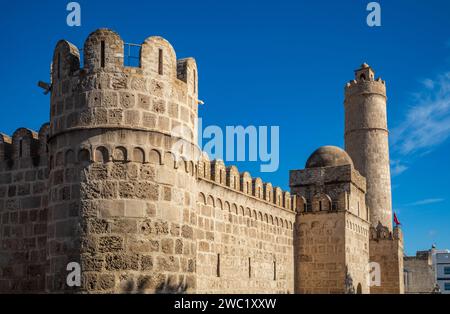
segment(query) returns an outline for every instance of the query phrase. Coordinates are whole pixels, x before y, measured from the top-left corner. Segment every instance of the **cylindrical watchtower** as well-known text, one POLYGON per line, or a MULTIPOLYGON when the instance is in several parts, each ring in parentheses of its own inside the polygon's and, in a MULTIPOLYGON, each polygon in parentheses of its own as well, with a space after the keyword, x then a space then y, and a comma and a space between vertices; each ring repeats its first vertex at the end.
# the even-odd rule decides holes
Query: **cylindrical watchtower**
POLYGON ((365 63, 355 73, 355 79, 347 84, 345 88, 345 149, 351 157, 355 167, 367 179, 367 186, 366 203, 369 208, 371 225, 375 227, 380 223, 392 232, 392 215, 391 192, 390 165, 386 105, 386 91, 385 82, 379 78, 375 80, 373 69, 365 63))
POLYGON ((49 266, 47 273, 47 291, 114 292, 190 292, 195 290, 194 266, 196 250, 190 218, 194 214, 196 193, 195 161, 184 156, 194 156, 197 148, 196 128, 198 96, 196 63, 192 58, 178 60, 170 43, 160 37, 149 37, 141 45, 139 67, 124 66, 124 43, 118 34, 108 29, 101 29, 90 34, 84 45, 84 66, 80 69, 80 56, 77 48, 66 41, 60 41, 55 48, 52 66, 51 131, 49 140, 50 172, 49 220, 48 224, 49 266), (82 285, 79 289, 66 285, 67 263, 79 262, 82 272, 82 285))

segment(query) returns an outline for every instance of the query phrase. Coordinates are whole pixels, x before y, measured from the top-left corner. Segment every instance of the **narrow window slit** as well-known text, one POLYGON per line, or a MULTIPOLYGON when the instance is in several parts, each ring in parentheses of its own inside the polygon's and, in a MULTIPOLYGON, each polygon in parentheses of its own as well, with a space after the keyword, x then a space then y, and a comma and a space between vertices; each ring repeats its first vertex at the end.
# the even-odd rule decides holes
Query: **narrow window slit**
POLYGON ((58 53, 57 60, 57 78, 60 79, 60 75, 61 61, 60 53, 58 53))
POLYGON ((194 87, 194 93, 198 92, 197 91, 196 88, 197 90, 197 79, 196 70, 193 71, 194 83, 193 81, 194 87))
POLYGON ((277 280, 276 265, 276 261, 274 261, 273 264, 273 273, 274 275, 273 280, 277 280))
POLYGON ((23 153, 23 141, 24 140, 20 139, 19 144, 19 157, 22 157, 23 153))
POLYGON ((101 41, 101 67, 104 68, 105 66, 105 41, 101 41))
POLYGON ((159 49, 158 64, 158 71, 159 75, 163 75, 163 50, 161 49, 159 49))
POLYGON ((220 271, 220 254, 217 254, 217 266, 216 273, 217 277, 220 277, 221 276, 220 271))

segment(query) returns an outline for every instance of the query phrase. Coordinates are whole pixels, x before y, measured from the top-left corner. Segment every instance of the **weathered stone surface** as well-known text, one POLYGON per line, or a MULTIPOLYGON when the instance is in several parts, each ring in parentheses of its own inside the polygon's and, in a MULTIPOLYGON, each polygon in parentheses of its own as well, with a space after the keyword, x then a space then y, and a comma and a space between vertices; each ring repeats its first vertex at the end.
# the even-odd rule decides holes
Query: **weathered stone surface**
POLYGON ((387 223, 391 214, 388 145, 386 129, 385 82, 372 80, 370 68, 362 68, 369 80, 359 78, 346 87, 346 146, 353 163, 295 171, 291 172, 291 194, 218 161, 210 162, 205 155, 198 159, 178 158, 180 137, 185 145, 184 150, 197 153, 198 74, 195 62, 192 58, 177 60, 172 46, 161 37, 149 37, 141 46, 141 63, 139 67, 124 67, 124 43, 119 35, 107 29, 100 29, 88 36, 83 49, 84 69, 79 69, 80 57, 76 47, 65 41, 59 41, 54 53, 50 107, 51 123, 44 125, 38 133, 24 128, 17 130, 12 137, 0 134, 0 292, 178 293, 342 293, 345 288, 344 281, 350 275, 357 289, 364 281, 367 261, 378 261, 387 272, 383 273, 383 287, 370 289, 363 285, 360 292, 402 292, 401 263, 403 248, 401 233, 391 228, 369 229, 369 221, 387 223), (77 261, 82 267, 82 286, 75 289, 66 287, 67 264, 77 261), (186 129, 186 134, 176 134, 181 127, 186 129), (372 210, 367 210, 366 199, 372 210))
POLYGON ((189 226, 184 225, 183 227, 182 225, 182 236, 185 238, 192 239, 193 237, 193 229, 189 226))
POLYGON ((93 256, 89 254, 83 254, 82 257, 82 262, 81 266, 84 271, 102 271, 104 263, 104 258, 101 256, 93 256))
POLYGON ((151 256, 142 256, 141 263, 141 269, 144 271, 152 270, 153 268, 153 257, 151 256))
POLYGON ((137 282, 138 290, 144 291, 149 290, 153 290, 153 292, 155 292, 154 290, 160 290, 164 285, 165 281, 165 277, 161 274, 157 274, 153 275, 144 275, 139 277, 137 282))
POLYGON ((87 232, 91 233, 98 234, 108 233, 109 229, 109 225, 107 221, 103 219, 97 219, 93 218, 95 219, 89 219, 88 222, 88 228, 87 232))
POLYGON ((139 268, 139 256, 136 254, 128 255, 121 253, 119 254, 108 254, 106 257, 105 262, 105 266, 106 270, 112 271, 115 270, 138 270, 139 268))
POLYGON ((432 256, 435 250, 434 246, 432 249, 425 251, 418 251, 415 256, 405 256, 404 260, 405 278, 405 293, 416 294, 416 293, 423 294, 431 293, 435 289, 436 285, 435 279, 436 275, 433 267, 433 263, 432 256))
POLYGON ((115 286, 115 276, 113 275, 107 274, 103 274, 99 276, 97 284, 97 289, 102 290, 109 290, 114 288, 115 286))
POLYGON ((118 236, 101 236, 99 240, 99 251, 102 252, 112 252, 119 251, 123 249, 123 238, 118 236))

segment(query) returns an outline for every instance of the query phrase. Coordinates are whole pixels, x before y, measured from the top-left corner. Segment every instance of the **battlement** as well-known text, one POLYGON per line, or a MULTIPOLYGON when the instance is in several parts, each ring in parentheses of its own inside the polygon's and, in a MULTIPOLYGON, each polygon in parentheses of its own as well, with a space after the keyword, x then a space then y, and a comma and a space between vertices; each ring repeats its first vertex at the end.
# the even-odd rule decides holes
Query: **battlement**
POLYGON ((290 192, 284 191, 278 187, 273 188, 272 183, 265 183, 259 178, 252 178, 249 172, 239 172, 237 166, 228 166, 227 168, 222 160, 216 160, 210 161, 207 155, 204 153, 198 163, 198 178, 227 188, 266 203, 290 211, 295 211, 296 205, 296 198, 290 195, 290 192))
POLYGON ((371 227, 370 230, 370 240, 378 241, 383 240, 398 240, 402 242, 403 240, 403 234, 399 226, 394 227, 393 231, 391 232, 388 227, 383 226, 380 222, 376 227, 371 227))
POLYGON ((416 251, 416 255, 414 256, 404 256, 404 261, 408 261, 408 260, 412 261, 417 260, 422 260, 429 261, 431 265, 431 260, 432 254, 431 250, 426 250, 428 251, 416 251))
MULTIPOLYGON (((43 124, 39 132, 21 127, 11 135, 0 134, 0 205, 1 217, 0 292, 135 293, 187 292, 214 293, 287 293, 294 291, 294 280, 299 281, 300 292, 341 293, 346 273, 362 284, 365 279, 365 267, 369 260, 380 263, 387 292, 396 285, 401 286, 403 246, 401 229, 391 231, 382 225, 369 229, 370 218, 365 196, 372 192, 387 196, 377 189, 391 184, 370 185, 357 165, 360 160, 335 147, 321 147, 308 160, 306 169, 290 171, 290 193, 220 160, 211 161, 205 153, 195 160, 187 156, 198 156, 197 133, 198 105, 198 75, 196 61, 191 58, 177 59, 174 49, 167 40, 156 36, 149 37, 140 45, 128 44, 116 33, 108 29, 99 29, 89 35, 84 44, 82 55, 76 46, 65 40, 59 41, 55 47, 51 69, 50 123, 43 124), (78 262, 83 268, 81 287, 67 287, 65 283, 68 262, 78 262), (125 49, 132 46, 139 51, 139 64, 132 66, 126 62, 125 49), (394 265, 399 271, 391 274, 394 265), (329 272, 324 274, 324 264, 329 272)), ((347 120, 362 121, 361 125, 347 124, 353 132, 346 134, 346 139, 367 129, 386 129, 383 124, 374 126, 366 121, 385 121, 385 82, 374 78, 374 71, 366 63, 355 72, 355 80, 346 85, 346 100, 347 120)), ((355 141, 356 157, 361 150, 370 154, 380 146, 355 141)), ((388 177, 388 172, 375 172, 375 178, 388 177)))
POLYGON ((347 83, 345 87, 345 94, 346 98, 354 95, 365 94, 378 94, 384 96, 386 95, 386 88, 385 81, 380 78, 375 79, 375 72, 367 63, 363 63, 359 69, 355 70, 355 78, 347 83))
POLYGON ((297 213, 318 213, 331 212, 344 211, 349 209, 348 198, 347 192, 343 192, 338 195, 338 198, 333 200, 328 194, 323 192, 319 192, 314 194, 309 201, 303 196, 299 195, 297 198, 297 207, 296 209, 297 213))
MULTIPOLYGON (((181 81, 188 83, 188 78, 194 74, 195 60, 192 58, 188 58, 177 60, 175 51, 171 44, 165 39, 159 36, 151 36, 145 39, 141 45, 134 45, 140 47, 139 54, 139 65, 136 67, 124 65, 124 51, 125 43, 118 33, 106 28, 101 28, 91 33, 85 41, 83 48, 83 55, 81 55, 79 49, 73 44, 65 40, 60 40, 55 47, 52 63, 52 69, 51 74, 52 82, 62 81, 81 74, 86 75, 97 72, 121 73, 126 72, 130 74, 135 73, 144 73, 148 75, 178 78, 181 81), (83 67, 80 69, 81 59, 83 57, 83 67)), ((191 86, 193 91, 195 86, 191 86)))
POLYGON ((336 166, 314 167, 298 170, 292 170, 290 173, 290 182, 291 192, 298 196, 296 212, 300 214, 319 213, 333 213, 344 211, 348 212, 368 222, 368 210, 365 205, 366 181, 364 177, 350 164, 336 166))
POLYGON ((345 96, 346 98, 357 95, 364 94, 377 94, 382 96, 386 96, 386 88, 385 81, 380 78, 375 79, 377 80, 353 80, 348 82, 345 87, 345 96))
POLYGON ((366 192, 366 179, 351 165, 344 165, 340 166, 311 168, 299 170, 290 170, 290 186, 295 187, 311 185, 317 184, 318 181, 324 184, 333 184, 345 182, 350 182, 363 192, 366 192))
POLYGON ((15 131, 11 137, 0 132, 0 162, 8 168, 12 167, 15 163, 16 166, 24 167, 29 164, 29 166, 37 166, 39 163, 39 157, 42 156, 47 155, 48 151, 47 146, 47 141, 49 128, 49 124, 43 124, 38 132, 25 128, 20 128, 15 131))
POLYGON ((8 135, 1 133, 0 134, 0 160, 3 161, 6 159, 11 159, 12 155, 12 139, 8 135))
POLYGON ((196 125, 198 105, 198 74, 195 60, 191 57, 177 60, 175 51, 168 41, 158 36, 147 37, 141 45, 133 45, 139 48, 139 66, 128 66, 124 64, 124 42, 118 34, 108 29, 99 29, 89 35, 85 42, 82 56, 76 46, 65 40, 59 41, 55 48, 52 63, 51 79, 52 83, 51 106, 51 137, 60 133, 89 128, 124 128, 156 131, 168 134, 180 125, 183 129, 182 137, 191 142, 196 143, 196 125), (84 67, 80 66, 82 57, 84 67))

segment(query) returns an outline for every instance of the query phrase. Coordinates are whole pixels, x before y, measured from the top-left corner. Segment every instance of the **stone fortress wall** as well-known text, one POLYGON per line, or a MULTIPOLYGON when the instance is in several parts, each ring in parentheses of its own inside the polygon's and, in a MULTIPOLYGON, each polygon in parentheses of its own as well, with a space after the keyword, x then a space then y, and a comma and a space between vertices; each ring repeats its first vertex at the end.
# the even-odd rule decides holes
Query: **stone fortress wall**
POLYGON ((345 293, 353 289, 358 293, 403 293, 403 239, 399 227, 392 229, 389 160, 385 88, 384 81, 374 79, 374 71, 365 63, 355 74, 355 79, 346 86, 346 152, 336 147, 324 146, 312 154, 304 170, 291 170, 290 193, 217 160, 212 161, 197 147, 198 91, 198 73, 194 58, 177 59, 173 47, 161 37, 149 37, 141 44, 139 66, 124 66, 124 43, 119 35, 108 29, 99 29, 88 36, 83 49, 83 63, 77 47, 64 40, 57 43, 52 60, 50 109, 50 123, 42 126, 38 133, 21 127, 10 137, 0 133, 0 292, 135 293, 345 293), (366 279, 368 261, 380 263, 381 269, 381 287, 368 287, 366 279), (74 262, 82 266, 82 284, 79 288, 66 285, 68 264, 74 262))
POLYGON ((433 254, 435 254, 435 247, 433 246, 430 250, 424 251, 417 251, 415 256, 405 256, 404 260, 405 282, 405 293, 410 294, 428 294, 434 291, 436 287, 437 283, 436 277, 437 279, 435 268, 433 264, 433 254))
POLYGON ((197 274, 198 292, 230 293, 294 293, 293 231, 295 220, 295 199, 288 192, 284 192, 278 187, 274 189, 270 183, 263 183, 260 178, 252 178, 248 172, 240 173, 235 166, 226 167, 222 161, 210 161, 205 158, 199 163, 198 176, 199 174, 198 222, 199 228, 198 233, 197 274))
POLYGON ((346 293, 344 283, 347 274, 352 278, 356 293, 369 293, 366 278, 367 271, 366 267, 369 261, 369 227, 368 212, 365 204, 366 186, 366 181, 353 166, 349 156, 342 150, 335 147, 322 147, 312 154, 306 165, 306 169, 300 170, 292 170, 290 174, 290 184, 292 193, 299 196, 298 202, 298 212, 295 231, 295 243, 294 248, 296 264, 296 274, 295 281, 296 293, 346 293), (325 164, 315 165, 315 160, 325 161, 328 156, 342 156, 341 160, 335 160, 325 164))
POLYGON ((286 293, 293 292, 293 224, 295 220, 295 202, 288 193, 238 171, 235 167, 226 167, 219 161, 191 158, 200 155, 197 145, 198 75, 195 62, 192 58, 177 60, 172 46, 161 37, 149 37, 141 46, 140 67, 124 67, 124 41, 115 33, 104 28, 90 34, 84 45, 84 65, 81 69, 79 50, 67 41, 58 42, 52 59, 50 124, 43 125, 39 133, 20 128, 12 138, 2 134, 0 145, 0 215, 0 291, 15 292, 209 292, 286 293), (66 286, 67 266, 71 262, 78 262, 82 268, 82 287, 75 288, 66 286))
POLYGON ((403 272, 404 266, 404 254, 403 235, 401 229, 396 226, 392 232, 386 227, 379 225, 377 228, 373 227, 370 228, 370 261, 373 262, 379 263, 381 271, 381 285, 371 287, 371 293, 382 294, 403 294, 405 289, 404 282, 404 276, 403 272))
POLYGON ((45 286, 45 272, 46 268, 48 205, 48 155, 46 142, 49 128, 48 124, 44 124, 38 133, 25 128, 21 128, 15 131, 12 137, 0 134, 0 266, 0 291, 43 291, 45 286))

